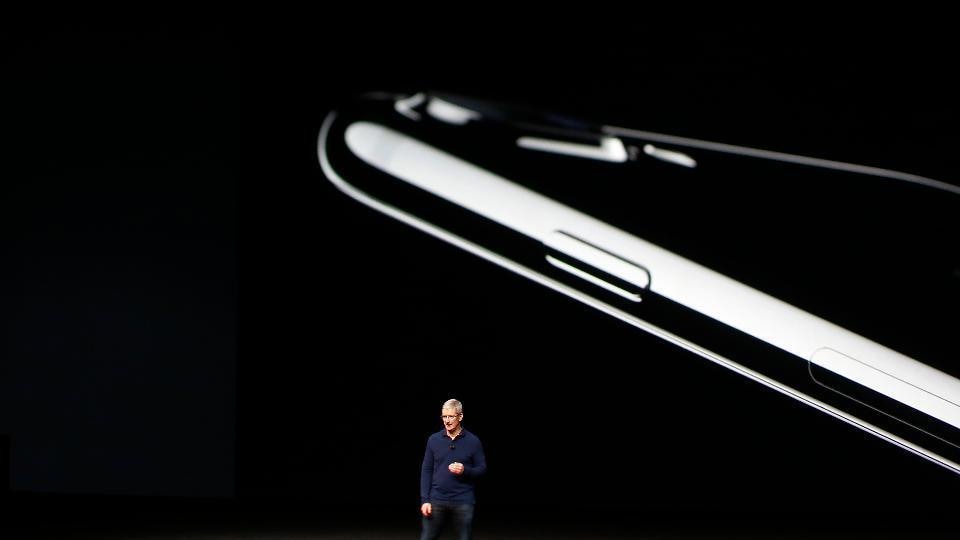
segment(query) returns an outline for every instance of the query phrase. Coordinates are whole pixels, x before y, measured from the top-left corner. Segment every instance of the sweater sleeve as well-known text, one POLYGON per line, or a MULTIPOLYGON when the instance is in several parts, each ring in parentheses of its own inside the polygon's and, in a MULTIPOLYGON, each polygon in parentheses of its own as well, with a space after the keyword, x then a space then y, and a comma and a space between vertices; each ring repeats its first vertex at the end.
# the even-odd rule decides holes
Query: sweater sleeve
POLYGON ((487 469, 486 459, 482 445, 478 439, 477 443, 477 447, 473 455, 473 462, 472 466, 464 467, 464 475, 470 478, 474 479, 484 475, 487 469))
POLYGON ((421 503, 430 502, 430 492, 432 484, 434 457, 428 440, 426 447, 425 453, 421 468, 420 483, 420 493, 421 503))

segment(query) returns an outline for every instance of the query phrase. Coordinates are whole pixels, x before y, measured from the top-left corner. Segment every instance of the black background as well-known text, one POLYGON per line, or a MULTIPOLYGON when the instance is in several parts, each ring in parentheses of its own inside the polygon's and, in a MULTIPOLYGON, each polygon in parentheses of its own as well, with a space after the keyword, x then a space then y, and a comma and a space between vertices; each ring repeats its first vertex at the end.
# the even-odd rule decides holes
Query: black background
POLYGON ((485 442, 491 471, 479 491, 478 527, 621 527, 635 518, 673 532, 720 520, 793 529, 820 522, 823 528, 948 528, 959 480, 950 472, 359 205, 327 183, 316 162, 316 137, 326 112, 357 91, 432 88, 532 104, 623 126, 902 170, 951 181, 959 167, 952 35, 932 17, 923 23, 772 17, 762 23, 646 13, 622 13, 590 20, 423 13, 274 20, 100 23, 58 22, 25 29, 8 22, 5 65, 13 83, 4 132, 9 167, 3 193, 5 276, 3 387, 5 408, 0 431, 44 430, 60 434, 47 459, 75 473, 24 476, 9 505, 37 510, 31 531, 60 514, 108 527, 106 507, 119 504, 148 516, 158 507, 165 517, 122 522, 133 529, 172 521, 192 526, 264 515, 321 528, 329 523, 390 524, 415 535, 418 469, 425 437, 439 428, 439 404, 453 396, 465 403, 465 424, 485 442), (90 406, 80 423, 16 406, 28 393, 55 411, 90 406), (67 335, 38 360, 25 352, 45 335, 67 335), (102 441, 97 459, 78 459, 91 445, 65 443, 63 434, 102 441), (135 377, 124 369, 130 351, 144 352, 135 377), (114 496, 65 500, 48 492, 114 496), (113 311, 83 311, 111 297, 113 311), (159 319, 146 333, 137 321, 159 319), (43 298, 73 298, 62 306, 43 298))

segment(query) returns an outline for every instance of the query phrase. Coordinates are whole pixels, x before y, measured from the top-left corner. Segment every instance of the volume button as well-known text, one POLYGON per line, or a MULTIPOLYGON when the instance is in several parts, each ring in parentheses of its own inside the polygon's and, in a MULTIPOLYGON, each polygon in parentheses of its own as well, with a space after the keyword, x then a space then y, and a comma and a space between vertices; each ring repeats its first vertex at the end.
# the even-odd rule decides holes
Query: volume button
POLYGON ((622 296, 632 301, 640 301, 640 293, 649 287, 651 279, 648 269, 627 258, 563 231, 555 231, 546 236, 543 242, 548 251, 547 260, 552 265, 622 296))

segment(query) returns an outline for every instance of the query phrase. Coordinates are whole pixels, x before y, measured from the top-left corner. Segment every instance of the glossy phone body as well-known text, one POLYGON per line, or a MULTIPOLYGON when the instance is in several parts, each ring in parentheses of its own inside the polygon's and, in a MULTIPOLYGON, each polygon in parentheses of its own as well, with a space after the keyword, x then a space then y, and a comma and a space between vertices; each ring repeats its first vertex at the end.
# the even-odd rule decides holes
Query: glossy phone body
POLYGON ((341 191, 372 208, 754 380, 956 472, 960 472, 960 386, 954 332, 959 326, 960 274, 956 267, 960 234, 954 218, 960 214, 960 187, 905 173, 610 126, 456 96, 425 92, 405 95, 371 94, 346 104, 326 117, 317 148, 323 172, 341 191))

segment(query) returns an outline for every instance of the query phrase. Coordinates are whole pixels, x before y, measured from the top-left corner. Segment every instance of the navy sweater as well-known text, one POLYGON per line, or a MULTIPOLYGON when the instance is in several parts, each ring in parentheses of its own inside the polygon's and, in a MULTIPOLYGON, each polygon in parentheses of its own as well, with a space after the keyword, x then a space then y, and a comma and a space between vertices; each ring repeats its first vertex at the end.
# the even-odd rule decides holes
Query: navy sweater
POLYGON ((462 428, 460 434, 452 441, 443 429, 428 438, 421 470, 421 502, 448 502, 473 504, 475 500, 474 486, 476 479, 486 472, 486 461, 481 442, 476 436, 462 428), (458 462, 464 465, 463 475, 455 475, 447 469, 452 462, 458 462))

